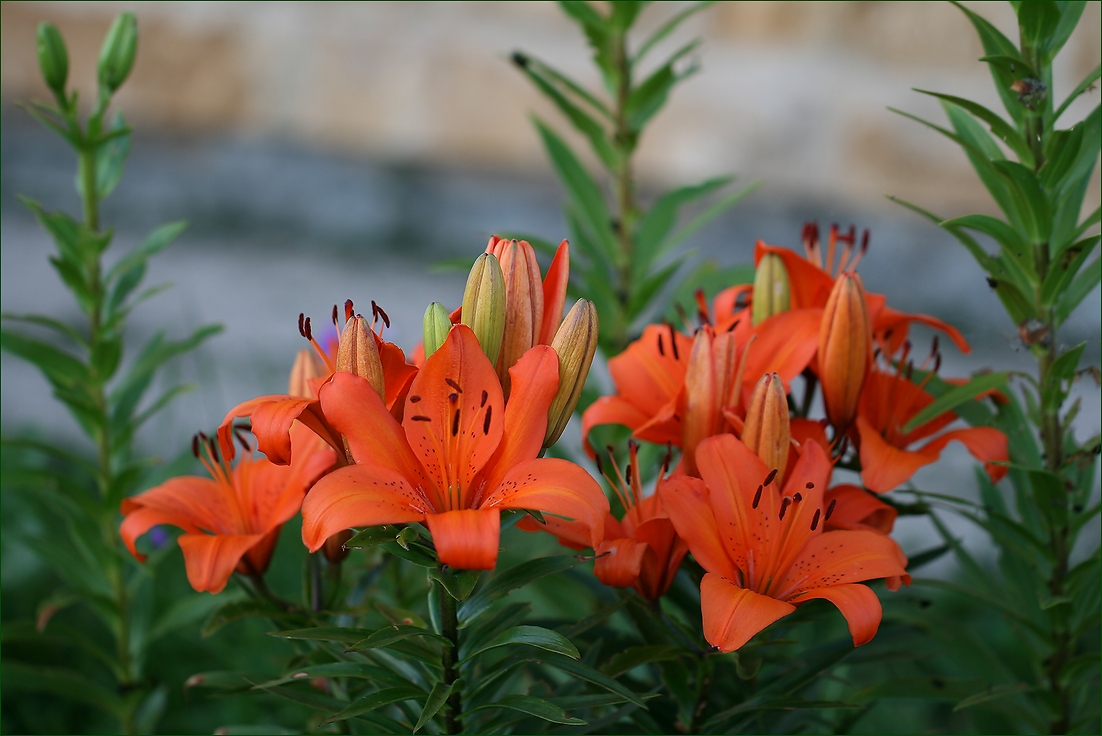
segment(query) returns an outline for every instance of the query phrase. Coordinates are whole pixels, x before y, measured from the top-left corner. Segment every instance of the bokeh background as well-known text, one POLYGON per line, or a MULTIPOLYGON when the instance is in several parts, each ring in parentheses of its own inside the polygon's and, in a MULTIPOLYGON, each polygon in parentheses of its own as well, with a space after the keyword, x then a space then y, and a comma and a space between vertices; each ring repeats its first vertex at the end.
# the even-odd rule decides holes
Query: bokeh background
MULTIPOLYGON (((4 312, 41 312, 77 322, 78 315, 45 258, 52 246, 15 195, 75 210, 74 163, 67 148, 14 105, 19 100, 50 97, 39 79, 34 51, 35 28, 42 19, 56 23, 69 43, 73 83, 91 97, 97 51, 112 18, 124 9, 136 11, 141 37, 135 72, 116 101, 136 130, 125 179, 105 205, 105 221, 116 228, 115 258, 160 222, 186 218, 190 229, 151 267, 150 283, 171 282, 175 287, 147 303, 131 323, 134 345, 161 328, 179 336, 199 324, 222 322, 225 332, 174 365, 172 379, 196 382, 197 390, 152 421, 139 444, 151 454, 172 457, 184 450, 194 431, 214 427, 229 406, 258 394, 282 391, 293 352, 303 345, 295 324, 301 311, 324 323, 334 302, 377 300, 394 319, 390 338, 408 348, 418 340, 421 315, 428 301, 459 302, 464 273, 429 269, 433 263, 477 254, 493 232, 528 232, 554 241, 565 235, 561 196, 529 118, 538 115, 574 139, 567 126, 508 60, 519 49, 597 87, 583 35, 550 3, 202 3, 29 2, 0 4, 2 128, 1 306, 4 312)), ((902 309, 932 314, 957 324, 976 348, 968 357, 943 346, 947 376, 988 367, 1029 369, 1031 361, 981 273, 951 237, 884 197, 891 193, 946 216, 995 211, 958 148, 936 133, 886 109, 891 106, 942 122, 939 105, 911 88, 932 89, 999 106, 974 30, 960 11, 946 3, 721 3, 686 23, 665 45, 670 49, 698 36, 700 72, 679 87, 642 141, 638 157, 644 195, 727 172, 765 183, 752 197, 694 236, 689 245, 723 265, 750 262, 755 239, 795 247, 804 220, 871 228, 872 246, 861 267, 866 284, 902 309)), ((32 431, 79 440, 79 433, 33 368, 5 354, 2 358, 2 432, 32 431)), ((1100 3, 1092 2, 1055 68, 1055 93, 1060 99, 1100 61, 1100 3)), ((973 485, 967 454, 953 450, 946 462, 915 477, 918 487, 964 493, 973 485)), ((1060 338, 1069 345, 1087 340, 1086 361, 1099 363, 1099 297, 1095 291, 1060 338)), ((1080 435, 1099 432, 1099 387, 1081 381, 1080 435)), ((967 3, 1010 36, 1017 27, 1008 4, 967 3)), ((652 28, 682 8, 681 3, 659 3, 645 12, 641 25, 652 28)), ((1062 124, 1081 118, 1099 101, 1096 90, 1071 106, 1062 124)), ((1097 205, 1100 188, 1097 168, 1087 206, 1097 205)), ((926 532, 903 527, 903 543, 926 532)))

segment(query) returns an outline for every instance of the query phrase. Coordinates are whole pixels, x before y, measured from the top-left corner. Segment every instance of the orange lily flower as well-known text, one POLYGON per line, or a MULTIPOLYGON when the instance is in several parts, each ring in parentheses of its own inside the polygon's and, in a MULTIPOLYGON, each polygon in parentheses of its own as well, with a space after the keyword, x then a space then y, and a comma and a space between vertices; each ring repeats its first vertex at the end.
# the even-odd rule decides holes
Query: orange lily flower
POLYGON ((870 490, 880 493, 889 491, 907 481, 918 469, 939 459, 941 452, 950 441, 960 441, 975 458, 985 463, 985 469, 994 483, 1000 480, 1007 472, 1008 448, 1006 435, 991 427, 972 427, 948 431, 912 450, 906 449, 945 428, 958 417, 954 412, 947 412, 905 433, 901 430, 911 418, 935 400, 920 385, 914 383, 902 373, 908 347, 904 345, 904 358, 894 376, 875 369, 869 372, 861 398, 856 422, 863 483, 870 490))
POLYGON ((863 529, 887 535, 891 533, 898 511, 893 507, 879 500, 872 494, 860 487, 850 484, 840 484, 829 489, 824 496, 824 503, 831 512, 826 518, 826 530, 844 529, 857 530, 863 529))
POLYGON ((185 532, 177 539, 184 556, 189 583, 198 591, 217 593, 223 590, 234 571, 253 576, 262 574, 268 566, 282 525, 297 513, 310 486, 336 463, 337 455, 304 426, 297 425, 290 430, 290 443, 296 447, 291 465, 276 465, 263 458, 255 458, 250 451, 231 468, 212 439, 202 443, 197 435, 192 451, 202 460, 211 477, 178 477, 122 502, 123 521, 119 531, 129 551, 141 562, 147 558, 136 550, 136 540, 155 526, 165 524, 180 527, 185 532))
MULTIPOLYGON (((326 368, 306 383, 309 393, 297 393, 293 387, 290 394, 261 396, 239 404, 229 411, 217 431, 222 451, 230 459, 234 458, 233 423, 237 418, 250 417, 252 433, 257 437, 258 447, 273 463, 286 464, 291 461, 290 429, 297 419, 344 457, 344 444, 340 435, 324 417, 317 396, 318 388, 338 370, 336 362, 314 339, 310 318, 299 315, 299 330, 314 348, 326 368)), ((418 368, 406 362, 405 354, 398 346, 384 340, 373 328, 369 328, 370 339, 375 342, 388 409, 400 416, 404 397, 418 368)), ((345 302, 345 328, 338 339, 346 343, 357 339, 362 317, 354 314, 352 301, 345 302)), ((372 301, 374 317, 389 326, 389 317, 372 301)), ((333 308, 333 323, 337 324, 337 307, 333 308)), ((353 352, 346 346, 346 352, 353 352)))
POLYGON ((410 387, 400 424, 365 379, 338 371, 320 390, 320 406, 327 421, 345 438, 354 464, 333 471, 315 484, 303 505, 303 542, 313 552, 330 536, 347 528, 420 521, 428 525, 441 563, 463 569, 493 569, 498 553, 501 509, 532 509, 583 523, 594 548, 600 545, 609 504, 596 481, 578 465, 560 459, 537 459, 545 437, 548 409, 558 388, 558 356, 547 346, 532 347, 511 370, 512 396, 506 407, 499 379, 470 328, 462 324, 452 328, 445 343, 427 359, 410 387))
MULTIPOLYGON (((854 271, 868 247, 868 231, 858 247, 855 228, 851 227, 847 234, 840 234, 836 225, 831 227, 825 255, 820 243, 818 226, 813 223, 805 224, 802 236, 805 252, 802 256, 791 249, 767 245, 759 239, 755 248, 755 266, 768 254, 774 254, 782 259, 788 277, 790 311, 825 308, 837 276, 847 271, 854 271)), ((894 355, 907 339, 910 323, 920 323, 946 334, 964 354, 970 353, 970 346, 958 330, 947 323, 926 315, 905 313, 887 307, 885 295, 866 293, 868 311, 874 337, 884 355, 894 355)), ((722 292, 715 298, 716 326, 721 329, 730 324, 744 306, 748 308, 752 289, 749 285, 737 285, 722 292)))
POLYGON ((824 531, 823 495, 831 470, 830 459, 817 443, 808 443, 782 491, 774 480, 777 470, 769 471, 758 457, 732 435, 720 435, 701 442, 696 455, 701 479, 674 475, 659 487, 663 505, 678 534, 687 542, 690 551, 707 572, 700 585, 704 634, 709 643, 727 653, 739 648, 760 631, 809 600, 823 598, 836 605, 846 619, 855 647, 868 642, 875 636, 883 611, 874 592, 859 582, 896 576, 909 583, 898 546, 885 535, 867 531, 824 531))

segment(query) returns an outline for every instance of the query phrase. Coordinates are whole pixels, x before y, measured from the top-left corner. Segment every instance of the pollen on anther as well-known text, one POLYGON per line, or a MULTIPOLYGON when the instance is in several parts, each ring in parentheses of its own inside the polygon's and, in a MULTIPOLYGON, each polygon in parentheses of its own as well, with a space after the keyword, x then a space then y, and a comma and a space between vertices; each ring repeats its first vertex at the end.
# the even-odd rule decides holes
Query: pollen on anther
POLYGON ((481 394, 480 407, 481 408, 486 406, 488 399, 488 392, 484 389, 481 394))
POLYGON ((304 337, 308 340, 312 340, 311 318, 305 317, 303 324, 303 333, 304 337))
POLYGON ((449 377, 445 377, 445 382, 458 393, 462 393, 462 390, 460 386, 456 381, 449 377))
POLYGON ((660 356, 665 357, 665 353, 663 337, 660 333, 657 337, 657 348, 660 356))
POLYGON ((821 509, 816 509, 816 510, 811 523, 810 528, 811 531, 815 531, 819 523, 821 513, 821 509))
POLYGON ((764 486, 759 485, 752 504, 752 509, 757 509, 760 502, 763 491, 764 486))
POLYGON ((451 431, 452 436, 457 436, 459 431, 460 410, 456 408, 453 418, 452 426, 451 431))
POLYGON ((491 421, 493 405, 487 408, 487 410, 484 419, 484 424, 483 429, 484 435, 488 435, 490 427, 491 421))
POLYGON ((795 502, 799 502, 803 500, 802 494, 798 492, 796 492, 793 497, 793 501, 795 502))
POLYGON ((778 519, 782 521, 789 506, 792 502, 792 499, 788 497, 783 497, 781 505, 779 512, 778 519))
POLYGON ((423 415, 415 415, 411 417, 411 421, 419 421, 430 422, 432 421, 430 417, 423 415))
POLYGON ((805 486, 806 489, 813 489, 815 486, 813 482, 807 482, 805 486))
POLYGON ((778 469, 773 469, 767 476, 763 483, 763 486, 769 486, 776 477, 778 473, 778 469))
POLYGON ((835 508, 838 499, 832 499, 828 507, 823 520, 829 520, 835 508))
POLYGON ((344 313, 346 322, 352 318, 354 314, 354 305, 352 299, 346 299, 344 306, 344 313))

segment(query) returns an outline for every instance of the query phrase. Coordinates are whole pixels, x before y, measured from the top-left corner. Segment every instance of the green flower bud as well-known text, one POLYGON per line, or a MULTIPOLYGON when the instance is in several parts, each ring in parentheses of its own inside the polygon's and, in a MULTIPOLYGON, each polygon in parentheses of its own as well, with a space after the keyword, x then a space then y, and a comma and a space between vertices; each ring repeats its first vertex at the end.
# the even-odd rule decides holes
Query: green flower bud
POLYGON ((452 325, 447 310, 438 302, 433 302, 426 310, 423 320, 423 335, 424 353, 426 359, 434 353, 445 341, 452 325))
POLYGON ((58 96, 64 96, 69 69, 69 61, 66 46, 58 28, 51 23, 45 22, 39 25, 37 33, 37 52, 40 68, 44 79, 48 87, 58 96))
POLYGON ((752 324, 756 325, 770 317, 787 311, 790 307, 790 286, 788 276, 782 258, 774 253, 768 253, 763 256, 756 269, 752 295, 752 324))
POLYGON ((548 412, 548 425, 543 447, 550 447, 558 440, 569 421, 578 402, 589 372, 598 342, 599 321, 595 305, 591 301, 579 299, 563 320, 551 343, 559 358, 559 388, 548 412))
POLYGON ((490 253, 484 253, 477 258, 472 268, 466 284, 462 305, 462 323, 471 327, 490 363, 496 365, 501 348, 504 333, 506 312, 506 298, 504 276, 498 259, 490 253))
POLYGON ((138 38, 135 15, 130 12, 125 12, 116 18, 107 34, 100 52, 98 67, 98 78, 101 87, 111 93, 118 89, 127 78, 133 66, 137 48, 138 38))

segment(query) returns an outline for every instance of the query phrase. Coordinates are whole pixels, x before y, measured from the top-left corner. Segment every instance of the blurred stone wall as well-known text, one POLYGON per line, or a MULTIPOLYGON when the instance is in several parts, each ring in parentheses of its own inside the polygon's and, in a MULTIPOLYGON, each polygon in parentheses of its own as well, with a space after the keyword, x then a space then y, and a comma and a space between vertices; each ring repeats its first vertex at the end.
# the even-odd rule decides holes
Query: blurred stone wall
MULTIPOLYGON (((5 99, 47 98, 34 62, 34 31, 39 20, 55 21, 69 42, 77 86, 92 91, 97 48, 113 16, 126 8, 137 12, 141 33, 138 66, 119 99, 119 107, 144 128, 186 134, 225 133, 306 141, 327 150, 357 152, 388 162, 547 172, 548 168, 528 117, 533 113, 564 124, 507 60, 519 48, 571 74, 597 84, 581 34, 552 3, 303 3, 6 2, 0 5, 1 93, 5 99)), ((833 3, 721 3, 692 20, 664 46, 667 52, 695 36, 705 41, 696 53, 703 70, 679 89, 642 143, 639 158, 642 177, 665 184, 730 172, 767 181, 766 196, 824 197, 868 204, 888 192, 924 204, 948 216, 992 207, 958 150, 941 136, 885 109, 890 105, 941 122, 944 116, 935 101, 910 90, 914 87, 953 93, 999 108, 975 33, 961 12, 947 3, 837 2, 833 3)), ((1058 100, 1099 62, 1100 3, 1092 2, 1054 72, 1058 100)), ((1014 17, 1007 3, 967 3, 1014 38, 1014 17)), ((643 28, 653 28, 684 5, 663 2, 643 13, 643 28)), ((1096 91, 1071 108, 1062 123, 1081 118, 1098 102, 1096 91)), ((1097 170, 1090 201, 1099 197, 1097 170)))

